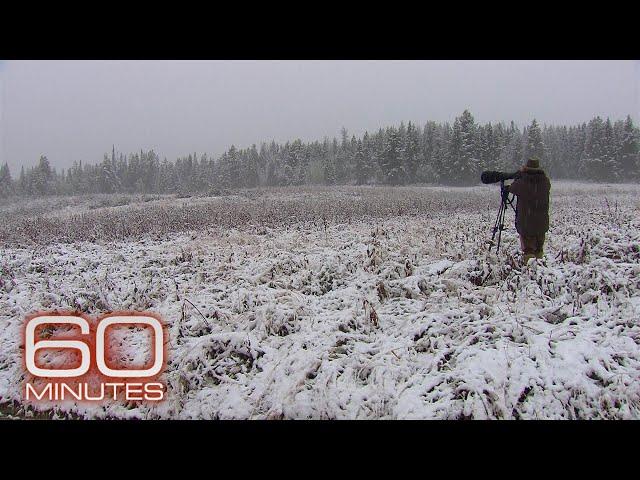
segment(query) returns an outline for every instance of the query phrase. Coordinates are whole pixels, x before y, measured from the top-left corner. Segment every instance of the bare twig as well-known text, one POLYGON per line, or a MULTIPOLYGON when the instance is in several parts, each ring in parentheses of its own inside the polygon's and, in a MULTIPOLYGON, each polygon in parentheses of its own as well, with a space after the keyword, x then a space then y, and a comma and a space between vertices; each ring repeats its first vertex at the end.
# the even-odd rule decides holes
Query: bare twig
POLYGON ((207 325, 208 326, 210 327, 211 326, 207 319, 205 317, 200 311, 195 304, 192 303, 189 299, 185 298, 184 301, 189 303, 189 304, 193 306, 203 319, 207 325))

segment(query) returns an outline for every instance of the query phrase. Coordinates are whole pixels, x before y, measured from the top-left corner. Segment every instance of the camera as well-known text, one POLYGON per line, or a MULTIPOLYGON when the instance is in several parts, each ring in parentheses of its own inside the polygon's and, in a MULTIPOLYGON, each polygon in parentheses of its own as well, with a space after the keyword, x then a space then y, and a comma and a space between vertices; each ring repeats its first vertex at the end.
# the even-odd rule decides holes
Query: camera
POLYGON ((518 176, 518 171, 510 173, 497 171, 483 171, 481 175, 481 179, 482 183, 487 184, 491 184, 505 181, 506 180, 514 179, 518 176))
POLYGON ((517 179, 520 175, 520 171, 512 172, 512 173, 496 171, 483 171, 481 174, 481 181, 485 184, 492 184, 500 182, 501 192, 501 202, 497 217, 492 230, 493 234, 491 239, 489 242, 489 250, 491 250, 492 246, 496 245, 496 253, 499 251, 502 231, 505 229, 504 224, 504 219, 508 204, 515 210, 513 203, 513 197, 509 199, 509 191, 504 183, 506 180, 517 179), (497 235, 497 243, 495 243, 496 233, 497 235))

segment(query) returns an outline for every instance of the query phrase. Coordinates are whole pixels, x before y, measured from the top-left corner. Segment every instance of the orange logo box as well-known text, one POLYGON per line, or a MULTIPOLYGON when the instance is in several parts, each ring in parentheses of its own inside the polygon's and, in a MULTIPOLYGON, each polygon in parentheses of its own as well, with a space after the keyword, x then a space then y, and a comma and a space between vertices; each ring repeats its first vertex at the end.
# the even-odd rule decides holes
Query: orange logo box
MULTIPOLYGON (((23 331, 24 351, 24 367, 27 373, 24 386, 24 400, 30 402, 40 401, 55 402, 73 401, 78 402, 98 402, 110 400, 120 400, 136 402, 158 402, 165 399, 166 385, 158 380, 166 368, 167 349, 166 344, 168 337, 165 325, 159 316, 153 313, 125 312, 115 312, 95 319, 77 312, 67 313, 54 312, 33 314, 26 319, 23 331), (132 367, 123 365, 122 359, 127 353, 122 342, 109 342, 109 328, 136 325, 151 330, 153 339, 151 344, 152 358, 143 365, 132 367), (69 327, 54 335, 50 329, 53 325, 69 327), (77 355, 67 355, 75 350, 77 355), (57 357, 50 353, 57 352, 57 357), (48 350, 49 356, 43 353, 48 350)), ((146 346, 138 347, 146 350, 146 346)))

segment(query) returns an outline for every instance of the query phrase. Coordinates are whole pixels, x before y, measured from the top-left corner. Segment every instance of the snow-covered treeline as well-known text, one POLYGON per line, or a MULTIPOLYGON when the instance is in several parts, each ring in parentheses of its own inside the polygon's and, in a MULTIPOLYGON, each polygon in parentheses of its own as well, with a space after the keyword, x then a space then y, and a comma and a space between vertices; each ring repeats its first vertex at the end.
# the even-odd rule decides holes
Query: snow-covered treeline
POLYGON ((282 144, 273 142, 242 149, 232 146, 218 158, 205 154, 191 154, 175 161, 163 160, 153 151, 117 155, 115 148, 98 164, 78 163, 66 170, 56 171, 44 155, 35 167, 24 169, 14 179, 7 165, 0 167, 0 197, 16 194, 30 195, 101 193, 179 193, 214 192, 228 189, 291 185, 406 184, 425 183, 471 185, 477 183, 481 171, 486 169, 515 170, 530 156, 537 156, 552 178, 575 179, 614 182, 638 179, 639 131, 630 118, 613 122, 597 117, 587 123, 571 126, 539 125, 536 119, 522 130, 513 123, 477 124, 469 111, 465 111, 452 124, 431 122, 421 127, 411 123, 385 128, 357 137, 342 129, 340 139, 304 142, 299 139, 282 144))

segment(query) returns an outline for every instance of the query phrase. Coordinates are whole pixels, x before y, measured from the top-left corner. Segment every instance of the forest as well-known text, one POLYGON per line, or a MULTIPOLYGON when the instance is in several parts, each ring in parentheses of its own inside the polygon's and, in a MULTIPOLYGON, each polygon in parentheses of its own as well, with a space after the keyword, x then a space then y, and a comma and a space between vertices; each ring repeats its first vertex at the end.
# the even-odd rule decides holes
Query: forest
POLYGON ((611 121, 598 116, 586 123, 570 126, 540 125, 535 119, 521 130, 515 123, 478 124, 467 109, 452 124, 429 121, 423 127, 406 122, 357 137, 342 127, 339 138, 308 142, 298 139, 281 144, 274 141, 241 149, 232 146, 219 156, 193 153, 172 161, 162 158, 154 150, 125 154, 116 152, 115 145, 100 163, 75 162, 69 169, 54 169, 44 154, 34 167, 23 168, 15 177, 6 163, 0 167, 0 197, 91 194, 95 193, 220 194, 233 189, 293 185, 388 185, 431 184, 465 186, 478 184, 480 172, 487 169, 514 171, 529 157, 536 156, 552 179, 583 180, 598 182, 626 182, 639 180, 639 155, 640 131, 629 116, 624 120, 611 121))

